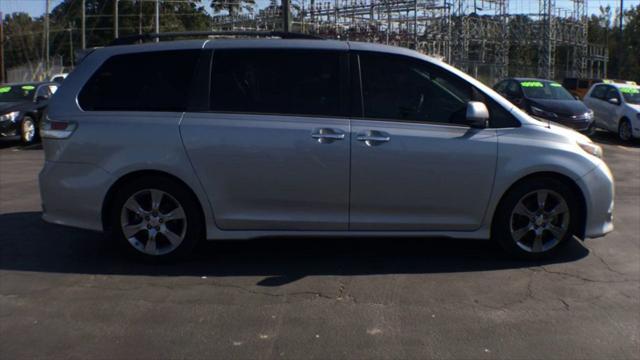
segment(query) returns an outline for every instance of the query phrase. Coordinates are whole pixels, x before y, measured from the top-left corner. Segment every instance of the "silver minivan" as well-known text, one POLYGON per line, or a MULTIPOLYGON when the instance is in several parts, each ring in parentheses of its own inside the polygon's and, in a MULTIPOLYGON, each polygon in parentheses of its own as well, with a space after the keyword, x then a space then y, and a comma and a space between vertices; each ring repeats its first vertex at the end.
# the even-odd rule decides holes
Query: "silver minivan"
POLYGON ((52 223, 108 232, 129 251, 146 258, 163 259, 185 256, 200 239, 248 239, 267 236, 447 237, 498 240, 507 251, 524 258, 539 258, 553 253, 573 235, 582 239, 602 236, 613 230, 613 178, 602 158, 602 149, 575 131, 534 120, 485 85, 449 65, 408 49, 365 43, 322 40, 278 39, 222 39, 178 41, 107 47, 94 51, 70 74, 50 104, 48 116, 41 129, 46 157, 40 180, 44 219, 52 223))

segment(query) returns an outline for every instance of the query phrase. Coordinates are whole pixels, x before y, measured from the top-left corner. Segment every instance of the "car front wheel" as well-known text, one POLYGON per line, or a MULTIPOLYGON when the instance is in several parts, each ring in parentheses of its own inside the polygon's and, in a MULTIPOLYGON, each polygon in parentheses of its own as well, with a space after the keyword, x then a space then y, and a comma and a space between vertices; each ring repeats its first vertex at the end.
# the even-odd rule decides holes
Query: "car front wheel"
POLYGON ((174 180, 162 178, 157 179, 143 178, 127 184, 118 191, 111 214, 112 223, 111 230, 116 240, 132 254, 148 260, 172 260, 186 256, 202 236, 204 232, 197 200, 183 185, 174 180))
POLYGON ((25 116, 22 121, 20 129, 21 141, 25 144, 30 144, 34 142, 36 138, 36 125, 34 119, 29 116, 25 116))
POLYGON ((517 185, 506 195, 499 206, 493 226, 493 234, 505 250, 518 257, 531 260, 547 257, 568 241, 573 236, 573 229, 577 221, 578 210, 576 204, 575 195, 571 189, 562 182, 552 178, 542 178, 530 180, 517 185))
POLYGON ((619 139, 624 142, 627 142, 631 140, 632 135, 632 131, 631 124, 628 120, 629 119, 622 119, 619 124, 618 133, 619 139))

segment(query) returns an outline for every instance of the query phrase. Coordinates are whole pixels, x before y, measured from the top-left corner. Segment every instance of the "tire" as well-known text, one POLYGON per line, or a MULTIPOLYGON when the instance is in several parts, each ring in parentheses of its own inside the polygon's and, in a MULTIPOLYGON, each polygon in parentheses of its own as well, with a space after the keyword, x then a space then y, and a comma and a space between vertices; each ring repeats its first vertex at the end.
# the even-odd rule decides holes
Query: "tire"
POLYGON ((596 130, 595 121, 593 121, 589 126, 587 129, 585 133, 588 137, 592 137, 596 134, 596 130))
POLYGON ((174 261, 186 257, 205 234, 203 216, 197 199, 184 185, 173 179, 164 177, 151 177, 145 176, 126 183, 118 189, 111 210, 109 231, 112 238, 127 252, 135 257, 147 261, 174 261))
POLYGON ((37 124, 33 118, 29 116, 25 116, 21 121, 20 130, 20 136, 21 142, 25 145, 33 144, 37 138, 37 124))
POLYGON ((579 210, 577 196, 572 189, 561 181, 553 178, 542 177, 531 179, 515 185, 502 199, 495 214, 492 229, 493 236, 508 253, 520 259, 531 260, 538 260, 551 257, 573 236, 574 230, 579 222, 579 210), (540 209, 539 202, 539 197, 544 199, 544 206, 540 209))
POLYGON ((619 122, 618 131, 618 135, 619 139, 623 142, 628 142, 631 140, 632 136, 632 131, 631 124, 629 120, 625 118, 624 118, 619 122))

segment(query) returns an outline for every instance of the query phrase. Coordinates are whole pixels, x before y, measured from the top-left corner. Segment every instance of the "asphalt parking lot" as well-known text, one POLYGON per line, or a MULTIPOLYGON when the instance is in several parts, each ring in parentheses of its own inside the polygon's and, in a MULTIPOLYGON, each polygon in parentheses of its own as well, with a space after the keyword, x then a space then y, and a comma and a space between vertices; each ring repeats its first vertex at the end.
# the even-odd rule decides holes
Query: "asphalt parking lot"
POLYGON ((139 264, 126 258, 101 234, 46 224, 41 219, 36 177, 43 163, 43 151, 37 146, 22 148, 12 141, 0 140, 0 358, 5 359, 34 358, 265 358, 318 359, 335 358, 564 359, 640 359, 640 145, 620 145, 612 135, 602 133, 597 136, 616 179, 615 231, 604 238, 573 242, 557 259, 543 264, 509 260, 491 242, 438 239, 264 239, 247 242, 208 243, 200 246, 192 260, 172 265, 139 264))

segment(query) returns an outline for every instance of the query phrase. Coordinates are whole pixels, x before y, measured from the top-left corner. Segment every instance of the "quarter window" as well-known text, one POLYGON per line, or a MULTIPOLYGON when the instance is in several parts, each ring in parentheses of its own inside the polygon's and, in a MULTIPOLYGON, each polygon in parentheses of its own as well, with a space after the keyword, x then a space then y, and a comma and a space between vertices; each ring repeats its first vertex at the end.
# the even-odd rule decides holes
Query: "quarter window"
POLYGON ((173 51, 149 52, 117 55, 110 58, 102 65, 90 79, 79 94, 79 104, 85 111, 185 111, 194 69, 201 50, 178 50, 173 51))
POLYGON ((340 56, 338 52, 320 51, 275 50, 216 50, 214 53, 210 107, 213 111, 251 113, 331 116, 341 116, 340 89, 340 56))

